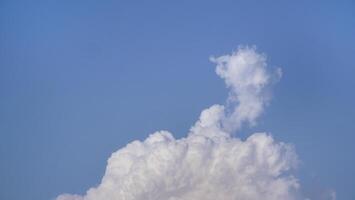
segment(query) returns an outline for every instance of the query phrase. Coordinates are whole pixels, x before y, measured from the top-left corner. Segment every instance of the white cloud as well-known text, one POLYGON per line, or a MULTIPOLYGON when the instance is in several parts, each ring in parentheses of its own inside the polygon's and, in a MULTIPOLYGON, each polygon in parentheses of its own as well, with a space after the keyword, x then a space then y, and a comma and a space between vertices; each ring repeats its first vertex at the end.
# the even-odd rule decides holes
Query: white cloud
POLYGON ((275 74, 268 71, 265 55, 258 53, 255 48, 241 47, 233 54, 210 59, 217 64, 216 73, 225 80, 227 86, 230 90, 229 97, 226 105, 214 105, 202 112, 199 119, 185 138, 175 139, 172 134, 166 131, 160 131, 150 135, 145 141, 135 141, 113 153, 109 159, 105 174, 99 186, 89 189, 86 194, 82 196, 65 194, 59 196, 56 200, 216 200, 220 199, 227 200, 292 200, 301 199, 298 180, 290 174, 297 163, 297 157, 291 145, 275 141, 268 133, 255 133, 243 141, 232 134, 240 128, 243 123, 255 124, 269 100, 268 89, 277 74, 282 74, 279 69, 275 74))
POLYGON ((233 131, 239 128, 243 122, 247 122, 252 125, 255 125, 257 119, 263 111, 270 98, 268 94, 268 89, 273 81, 281 77, 281 69, 278 69, 274 72, 267 71, 266 55, 257 53, 255 48, 240 47, 239 50, 231 55, 227 55, 216 58, 211 58, 211 61, 217 63, 216 72, 220 77, 224 79, 227 86, 230 90, 228 100, 230 106, 232 111, 227 118, 223 120, 224 128, 229 131, 233 131))

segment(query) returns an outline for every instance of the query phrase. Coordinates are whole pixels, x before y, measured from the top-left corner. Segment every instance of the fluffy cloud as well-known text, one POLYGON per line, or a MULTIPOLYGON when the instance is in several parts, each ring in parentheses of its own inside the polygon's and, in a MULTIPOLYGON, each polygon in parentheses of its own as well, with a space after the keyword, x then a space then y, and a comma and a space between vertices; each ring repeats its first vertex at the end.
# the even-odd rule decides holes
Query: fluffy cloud
POLYGON ((216 72, 225 82, 230 91, 226 105, 214 105, 202 111, 199 119, 191 129, 185 138, 175 139, 172 134, 167 131, 160 131, 150 135, 145 141, 133 141, 125 147, 113 153, 108 162, 105 174, 99 186, 89 189, 84 196, 77 195, 63 194, 57 197, 57 200, 215 200, 219 199, 228 200, 291 200, 302 199, 299 193, 299 184, 296 178, 290 174, 297 163, 297 157, 291 145, 275 141, 268 133, 254 133, 244 141, 233 136, 244 123, 255 125, 257 119, 262 113, 270 98, 268 89, 280 74, 278 69, 275 73, 268 71, 265 55, 258 53, 255 48, 241 47, 233 54, 210 59, 217 65, 216 72))

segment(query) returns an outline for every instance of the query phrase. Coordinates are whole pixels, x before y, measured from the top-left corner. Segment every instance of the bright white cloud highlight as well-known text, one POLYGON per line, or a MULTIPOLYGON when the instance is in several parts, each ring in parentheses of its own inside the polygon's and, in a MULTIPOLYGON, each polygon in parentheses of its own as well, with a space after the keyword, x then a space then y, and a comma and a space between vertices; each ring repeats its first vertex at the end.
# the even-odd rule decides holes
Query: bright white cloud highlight
POLYGON ((225 82, 230 91, 226 105, 214 105, 202 112, 199 119, 191 129, 186 138, 175 139, 172 134, 166 131, 160 131, 150 135, 145 141, 134 141, 116 152, 109 158, 105 174, 99 186, 89 189, 84 196, 64 194, 59 196, 56 200, 262 200, 291 200, 302 199, 299 193, 299 184, 297 179, 290 174, 297 162, 297 157, 291 145, 276 141, 268 133, 255 133, 244 141, 232 135, 239 130, 244 123, 255 125, 257 119, 262 113, 270 98, 268 91, 270 86, 281 74, 279 69, 274 73, 268 70, 265 55, 258 53, 255 48, 241 47, 233 54, 210 59, 217 64, 216 72, 225 82))

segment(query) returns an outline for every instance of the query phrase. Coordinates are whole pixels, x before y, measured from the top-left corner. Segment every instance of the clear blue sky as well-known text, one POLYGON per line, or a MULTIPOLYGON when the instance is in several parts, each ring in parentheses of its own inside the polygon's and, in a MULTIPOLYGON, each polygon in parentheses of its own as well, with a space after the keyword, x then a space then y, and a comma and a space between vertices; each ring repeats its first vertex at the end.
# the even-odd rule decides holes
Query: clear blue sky
POLYGON ((256 45, 261 52, 265 52, 271 65, 283 68, 284 76, 274 91, 274 99, 255 128, 244 130, 242 138, 255 131, 267 131, 272 133, 276 139, 294 144, 302 163, 298 172, 303 186, 312 193, 325 188, 336 190, 338 199, 355 199, 355 124, 355 3, 350 1, 271 1, 150 1, 31 1, 1 0, 0 8, 0 200, 48 200, 64 192, 83 193, 90 187, 98 184, 104 172, 106 161, 111 153, 134 139, 143 139, 149 134, 157 130, 166 129, 172 131, 177 138, 184 136, 189 128, 196 120, 201 110, 215 103, 222 103, 228 94, 223 82, 215 75, 214 66, 208 59, 211 55, 219 56, 230 52, 241 44, 256 45))

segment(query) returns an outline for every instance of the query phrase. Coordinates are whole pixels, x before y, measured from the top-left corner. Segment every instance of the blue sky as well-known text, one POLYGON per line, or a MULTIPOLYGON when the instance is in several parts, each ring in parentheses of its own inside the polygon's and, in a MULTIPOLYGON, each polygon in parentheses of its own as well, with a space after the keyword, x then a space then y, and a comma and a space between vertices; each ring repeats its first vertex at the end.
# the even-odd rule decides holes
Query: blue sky
POLYGON ((288 2, 284 1, 264 2, 258 1, 104 1, 2 1, 0 3, 0 111, 0 199, 21 200, 25 199, 48 200, 64 192, 81 194, 90 187, 98 184, 104 172, 107 159, 112 153, 132 140, 145 138, 152 132, 163 129, 172 131, 177 138, 183 137, 203 109, 215 103, 223 103, 228 93, 223 82, 214 73, 214 64, 209 61, 209 57, 230 53, 240 45, 256 45, 258 50, 267 54, 269 65, 283 68, 283 78, 274 90, 274 98, 256 127, 244 130, 240 137, 245 137, 256 131, 269 131, 277 140, 292 143, 296 148, 299 157, 302 162, 298 171, 301 182, 309 194, 324 190, 335 190, 339 199, 354 199, 355 157, 354 133, 355 107, 355 76, 355 4, 350 1, 306 1, 288 2))

